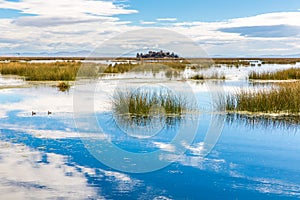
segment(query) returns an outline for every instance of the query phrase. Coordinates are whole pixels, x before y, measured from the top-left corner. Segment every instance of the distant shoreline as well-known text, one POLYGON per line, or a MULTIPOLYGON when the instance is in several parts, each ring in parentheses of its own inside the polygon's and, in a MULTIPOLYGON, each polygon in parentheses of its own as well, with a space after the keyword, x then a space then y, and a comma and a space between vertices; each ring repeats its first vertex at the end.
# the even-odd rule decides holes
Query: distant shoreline
POLYGON ((300 62, 300 58, 269 58, 251 57, 229 58, 231 57, 225 58, 227 57, 221 58, 144 58, 138 59, 134 57, 118 57, 120 58, 112 57, 26 57, 18 56, 14 57, 4 56, 0 56, 0 61, 26 61, 39 60, 37 61, 47 60, 52 61, 50 60, 67 61, 75 61, 92 60, 97 61, 106 60, 121 61, 119 60, 140 61, 146 60, 169 61, 178 61, 182 60, 193 61, 197 60, 201 61, 205 61, 205 60, 214 62, 217 64, 225 64, 240 63, 244 61, 246 62, 250 60, 259 60, 266 64, 294 64, 298 62, 300 62))

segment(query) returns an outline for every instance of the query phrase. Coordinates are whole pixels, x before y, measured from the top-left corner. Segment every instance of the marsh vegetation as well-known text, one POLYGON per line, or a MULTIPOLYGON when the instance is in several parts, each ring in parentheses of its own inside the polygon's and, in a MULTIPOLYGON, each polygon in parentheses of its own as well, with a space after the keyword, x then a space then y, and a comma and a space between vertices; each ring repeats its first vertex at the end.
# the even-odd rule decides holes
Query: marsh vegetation
POLYGON ((249 76, 249 79, 258 80, 291 80, 300 79, 300 68, 289 68, 291 69, 287 69, 274 72, 268 72, 260 73, 252 71, 249 76))
POLYGON ((198 80, 213 79, 220 79, 225 80, 226 78, 224 74, 216 72, 213 73, 208 75, 198 74, 194 76, 193 76, 189 79, 198 80))
POLYGON ((182 70, 186 69, 186 67, 187 63, 183 62, 175 61, 171 62, 156 62, 140 63, 136 63, 134 64, 130 62, 128 63, 117 63, 113 65, 111 63, 104 71, 104 73, 123 73, 131 71, 157 71, 169 69, 178 70, 182 70))
POLYGON ((294 83, 281 83, 274 85, 271 89, 253 90, 242 90, 237 92, 233 95, 229 95, 227 98, 226 107, 228 111, 241 112, 259 113, 272 114, 295 115, 300 115, 300 82, 296 82, 294 83))
POLYGON ((135 122, 139 124, 145 124, 155 118, 157 119, 166 120, 167 123, 171 123, 175 120, 180 120, 182 116, 186 114, 196 110, 196 106, 190 101, 184 95, 176 94, 169 89, 161 87, 157 88, 145 87, 132 90, 117 90, 112 97, 112 106, 114 115, 125 120, 122 121, 135 122))
POLYGON ((130 62, 128 63, 117 63, 108 65, 104 64, 89 63, 89 62, 84 63, 72 61, 44 63, 40 63, 20 62, 17 61, 13 62, 4 62, 0 63, 0 74, 5 75, 16 75, 24 77, 28 81, 74 81, 78 75, 82 77, 96 77, 102 73, 123 73, 133 71, 160 71, 169 69, 176 70, 184 70, 186 67, 186 63, 177 61, 171 62, 145 63, 138 63, 134 64, 130 62))
POLYGON ((59 82, 57 86, 57 88, 60 90, 58 91, 64 92, 69 91, 69 90, 71 86, 69 83, 70 82, 63 81, 65 82, 59 82))
POLYGON ((66 62, 44 63, 39 63, 17 62, 10 62, 8 63, 0 63, 0 73, 3 75, 16 75, 24 77, 28 81, 71 81, 75 80, 78 71, 81 65, 80 63, 76 62, 66 62))

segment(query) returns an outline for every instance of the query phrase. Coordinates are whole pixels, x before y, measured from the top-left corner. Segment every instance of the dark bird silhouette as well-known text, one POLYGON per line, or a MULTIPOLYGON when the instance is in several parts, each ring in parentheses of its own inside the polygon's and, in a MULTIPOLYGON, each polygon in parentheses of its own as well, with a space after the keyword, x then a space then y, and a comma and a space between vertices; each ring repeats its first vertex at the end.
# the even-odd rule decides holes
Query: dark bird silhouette
POLYGON ((49 111, 48 110, 48 115, 51 115, 53 113, 49 111))
POLYGON ((36 115, 36 112, 32 111, 32 116, 36 115))

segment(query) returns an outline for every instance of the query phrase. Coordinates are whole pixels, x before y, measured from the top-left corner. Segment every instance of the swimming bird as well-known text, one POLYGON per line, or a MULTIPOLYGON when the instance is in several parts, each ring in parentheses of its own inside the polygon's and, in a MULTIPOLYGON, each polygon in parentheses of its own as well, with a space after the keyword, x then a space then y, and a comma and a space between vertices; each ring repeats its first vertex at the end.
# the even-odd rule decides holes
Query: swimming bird
POLYGON ((36 112, 32 111, 32 116, 36 115, 36 112))
POLYGON ((53 113, 49 111, 48 110, 48 115, 51 115, 53 113))

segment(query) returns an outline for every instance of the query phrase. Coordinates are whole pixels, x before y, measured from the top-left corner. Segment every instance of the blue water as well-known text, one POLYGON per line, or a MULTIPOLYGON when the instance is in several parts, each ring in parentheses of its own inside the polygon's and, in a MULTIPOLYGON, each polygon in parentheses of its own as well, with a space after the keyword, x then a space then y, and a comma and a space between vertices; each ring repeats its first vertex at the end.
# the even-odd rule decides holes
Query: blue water
MULTIPOLYGON (((211 152, 204 158, 191 150, 189 150, 176 161, 159 170, 146 173, 128 173, 116 170, 104 164, 94 157, 86 146, 74 123, 73 115, 58 104, 52 107, 53 115, 46 115, 47 110, 39 110, 35 116, 31 115, 30 104, 31 94, 40 94, 35 98, 58 97, 72 100, 72 90, 68 93, 58 93, 56 88, 46 87, 0 90, 1 113, 0 120, 0 196, 2 200, 8 197, 19 198, 33 197, 65 199, 295 199, 300 198, 300 133, 298 124, 288 127, 279 125, 275 126, 266 126, 263 122, 248 126, 238 120, 231 122, 226 121, 221 136, 211 152), (12 173, 23 169, 20 173, 12 173)), ((154 138, 149 140, 133 138, 125 134, 109 120, 110 112, 98 112, 97 116, 105 134, 110 135, 113 143, 127 151, 139 153, 156 151, 160 148, 152 144, 153 140, 162 143, 168 142, 176 134, 177 128, 164 129, 154 138)), ((211 119, 209 115, 202 115, 199 120, 201 122, 192 145, 195 149, 204 139, 207 126, 211 119)), ((166 151, 164 155, 168 156, 170 152, 166 151)), ((43 108, 42 102, 40 108, 43 108)))

